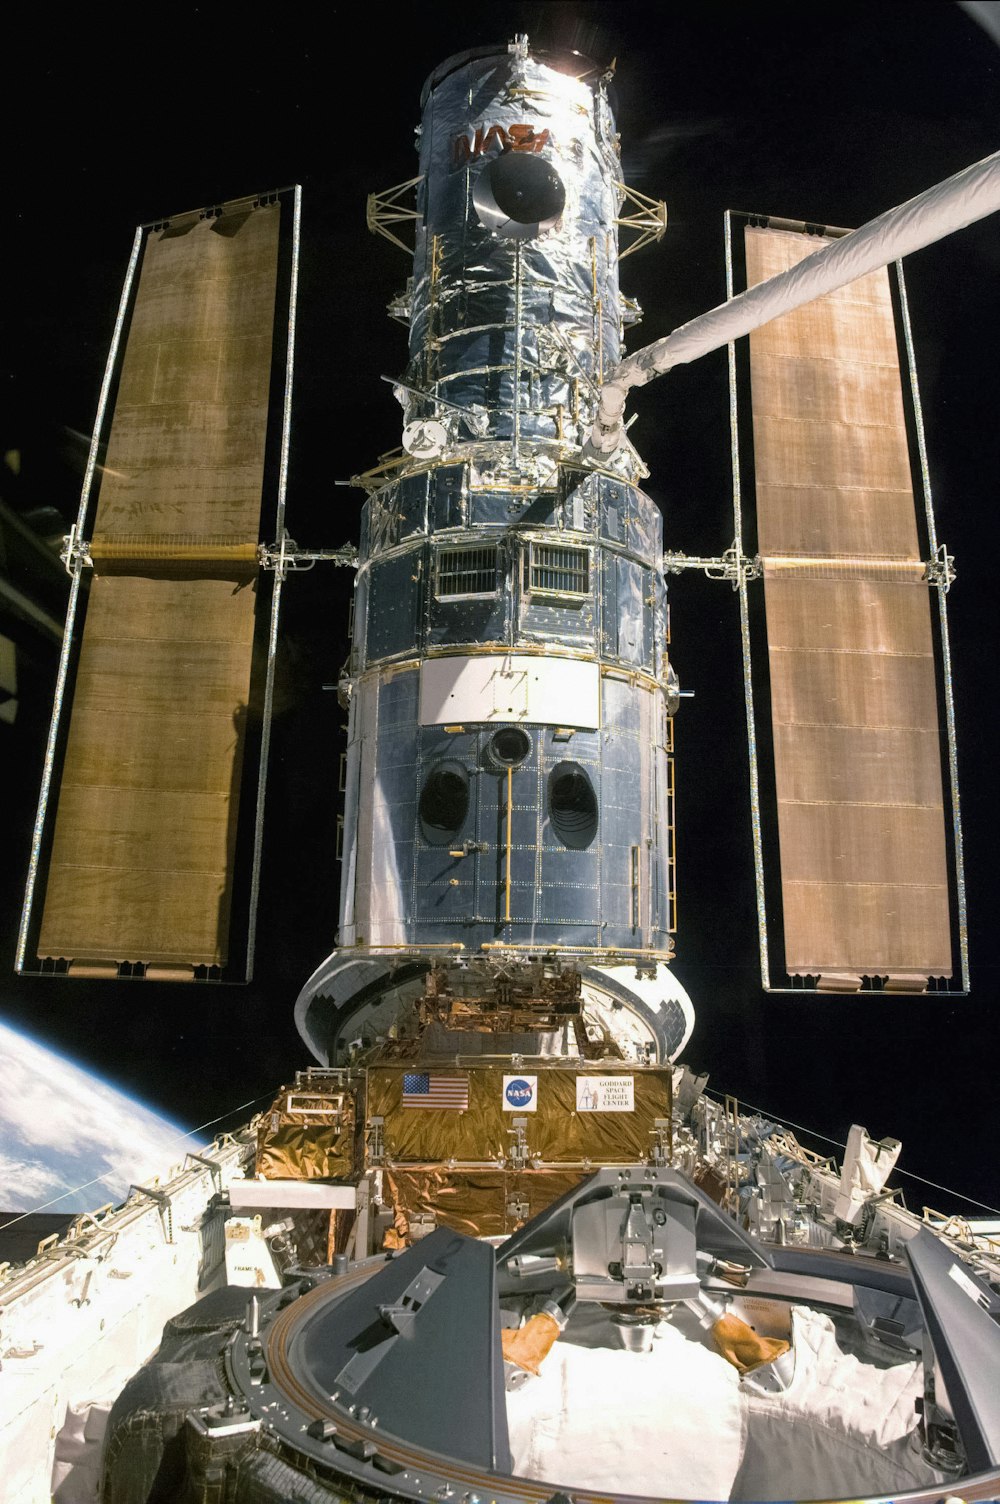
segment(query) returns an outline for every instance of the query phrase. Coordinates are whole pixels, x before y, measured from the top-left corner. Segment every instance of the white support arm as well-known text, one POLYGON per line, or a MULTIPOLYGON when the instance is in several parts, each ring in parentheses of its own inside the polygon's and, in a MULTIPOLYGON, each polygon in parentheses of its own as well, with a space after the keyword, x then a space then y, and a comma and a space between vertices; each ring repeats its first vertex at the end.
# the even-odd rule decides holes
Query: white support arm
POLYGON ((646 383, 676 365, 691 362, 774 319, 887 264, 940 239, 1000 209, 1000 151, 958 173, 838 240, 830 241, 795 266, 681 326, 671 334, 625 358, 602 387, 599 411, 590 440, 596 450, 606 454, 618 447, 622 437, 622 416, 629 389, 646 383))

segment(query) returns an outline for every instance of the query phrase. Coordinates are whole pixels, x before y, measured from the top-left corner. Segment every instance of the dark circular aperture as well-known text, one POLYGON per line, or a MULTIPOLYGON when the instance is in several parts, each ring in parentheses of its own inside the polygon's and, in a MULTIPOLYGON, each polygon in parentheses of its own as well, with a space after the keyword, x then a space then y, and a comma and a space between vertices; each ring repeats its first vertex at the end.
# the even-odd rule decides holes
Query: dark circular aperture
POLYGON ((550 820, 560 840, 570 849, 584 850, 590 845, 597 833, 599 812, 597 798, 589 774, 576 762, 562 762, 554 768, 549 777, 548 795, 550 820))
POLYGON ((431 845, 447 845, 454 837, 466 820, 469 803, 468 774, 459 762, 448 761, 437 764, 429 773, 424 783, 419 802, 419 816, 422 835, 431 845))
POLYGON ((506 151, 493 161, 489 169, 489 185, 498 209, 510 219, 520 224, 546 226, 556 221, 565 207, 566 191, 560 176, 547 160, 524 152, 506 151))
POLYGON ((493 761, 506 768, 517 766, 529 755, 531 748, 531 739, 523 729, 516 727, 508 727, 497 731, 489 741, 488 751, 493 761))

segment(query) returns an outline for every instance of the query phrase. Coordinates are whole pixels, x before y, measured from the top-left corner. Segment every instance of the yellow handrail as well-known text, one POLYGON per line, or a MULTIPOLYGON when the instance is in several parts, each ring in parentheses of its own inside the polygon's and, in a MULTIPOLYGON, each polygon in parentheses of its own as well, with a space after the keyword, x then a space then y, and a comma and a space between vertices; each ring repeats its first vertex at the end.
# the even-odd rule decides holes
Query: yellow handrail
POLYGON ((511 915, 510 902, 511 880, 512 815, 512 785, 513 767, 509 766, 507 770, 507 804, 506 827, 506 860, 505 883, 505 920, 510 921, 511 915))

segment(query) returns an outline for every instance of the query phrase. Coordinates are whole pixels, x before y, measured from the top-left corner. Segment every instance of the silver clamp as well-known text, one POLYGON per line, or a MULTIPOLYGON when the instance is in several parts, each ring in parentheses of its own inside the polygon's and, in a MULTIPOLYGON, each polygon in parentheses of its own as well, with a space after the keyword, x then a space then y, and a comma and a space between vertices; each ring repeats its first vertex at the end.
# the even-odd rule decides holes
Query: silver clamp
POLYGON ((93 561, 90 551, 90 543, 83 538, 78 523, 73 523, 68 534, 64 536, 60 559, 70 575, 75 575, 84 567, 93 568, 93 561))
POLYGON ((670 1147, 672 1125, 670 1119, 657 1117, 654 1121, 654 1128, 650 1131, 650 1135, 654 1140, 651 1150, 652 1163, 658 1166, 667 1166, 670 1162, 670 1147))
POLYGON ((931 585, 947 593, 956 577, 956 571, 954 567, 954 557, 948 553, 945 545, 941 544, 932 558, 926 561, 924 567, 924 579, 931 585))

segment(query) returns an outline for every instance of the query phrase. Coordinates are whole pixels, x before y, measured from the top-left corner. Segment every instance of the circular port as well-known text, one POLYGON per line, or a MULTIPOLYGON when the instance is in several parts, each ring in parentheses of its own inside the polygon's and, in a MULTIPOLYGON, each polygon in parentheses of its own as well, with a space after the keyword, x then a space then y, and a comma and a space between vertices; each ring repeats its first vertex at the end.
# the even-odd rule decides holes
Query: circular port
POLYGON ((498 209, 509 219, 520 225, 537 225, 541 228, 554 224, 565 207, 566 191, 562 180, 550 163, 539 156, 507 150, 493 161, 489 170, 490 187, 498 209))
POLYGON ((502 768, 515 767, 525 760, 531 750, 531 740, 526 731, 517 727, 506 727, 497 731, 491 738, 487 749, 490 759, 502 768))
POLYGON ((506 151, 477 173, 473 186, 473 204, 481 224, 500 238, 524 240, 533 238, 557 225, 567 202, 565 185, 555 168, 545 159, 524 152, 506 151))

